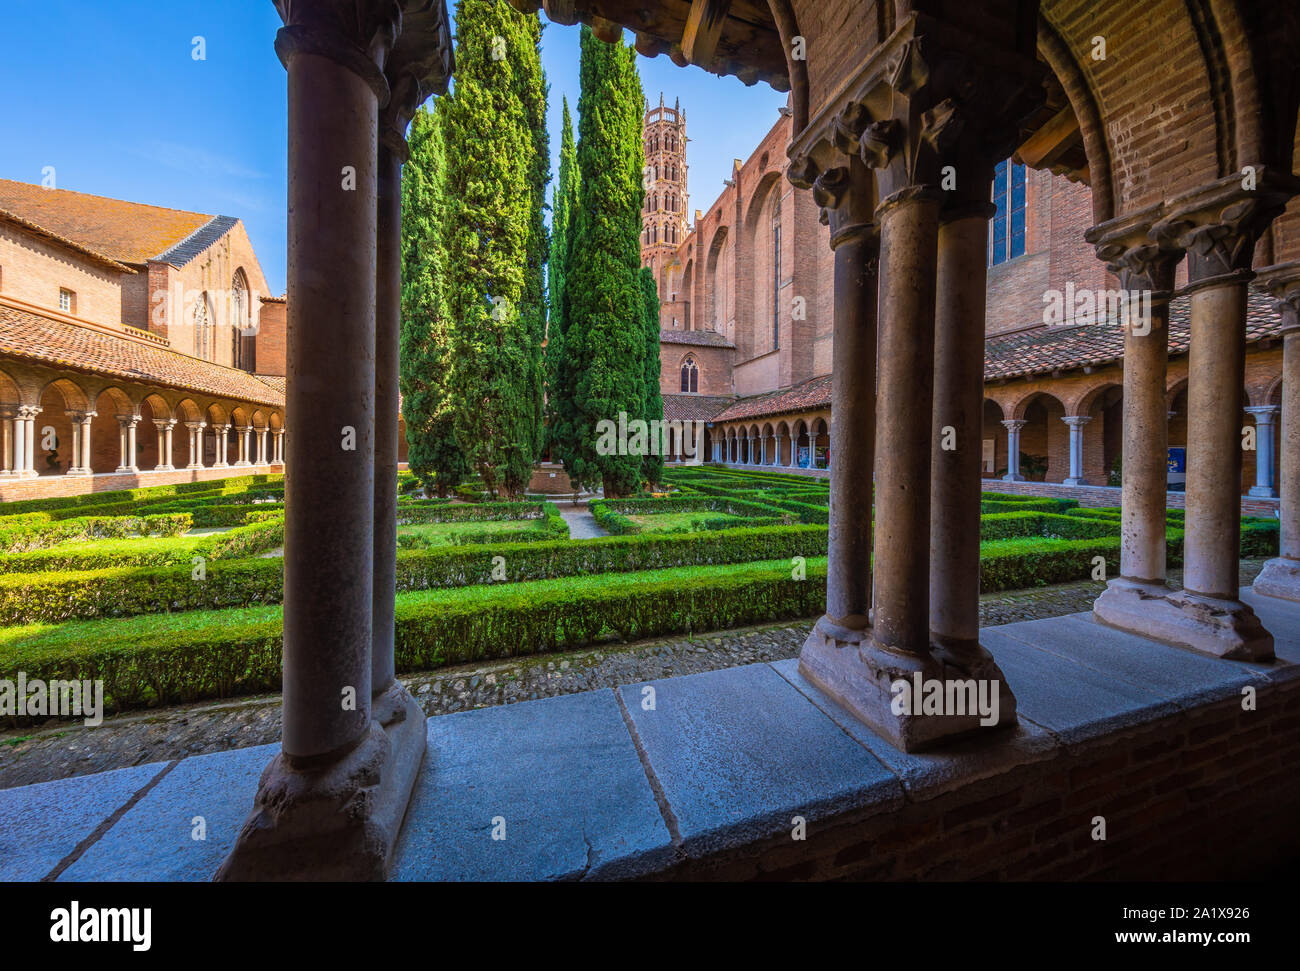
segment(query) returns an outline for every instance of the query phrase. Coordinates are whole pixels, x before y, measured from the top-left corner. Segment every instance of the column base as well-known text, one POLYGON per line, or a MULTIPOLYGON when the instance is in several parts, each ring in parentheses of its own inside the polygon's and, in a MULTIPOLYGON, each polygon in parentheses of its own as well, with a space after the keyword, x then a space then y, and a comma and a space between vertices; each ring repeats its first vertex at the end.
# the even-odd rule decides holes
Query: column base
POLYGON ((195 464, 193 463, 186 466, 186 470, 200 471, 205 469, 206 467, 200 464, 195 464))
POLYGON ((175 466, 169 465, 157 465, 153 471, 160 472, 166 472, 175 471, 175 466))
POLYGON ((1274 659, 1274 640, 1250 607, 1239 600, 1203 596, 1183 590, 1172 590, 1162 584, 1120 578, 1109 583, 1107 589, 1094 604, 1094 617, 1101 623, 1160 642, 1227 659, 1249 661, 1267 661, 1274 659))
POLYGON ((87 468, 70 467, 66 472, 65 475, 71 477, 88 477, 93 474, 91 470, 87 468))
POLYGON ((1293 559, 1285 557, 1278 557, 1267 561, 1252 586, 1254 592, 1264 595, 1292 601, 1300 602, 1300 559, 1293 559))
POLYGON ((1071 477, 1064 480, 1062 484, 1066 486, 1085 486, 1089 484, 1086 478, 1080 477, 1075 478, 1071 477))
POLYGON ((984 731, 1016 725, 1016 700, 991 654, 975 642, 963 645, 935 643, 925 656, 893 651, 875 641, 869 629, 856 630, 842 627, 823 615, 805 642, 799 658, 799 671, 845 709, 900 750, 915 753, 984 731), (973 705, 963 706, 961 713, 927 710, 926 699, 940 690, 965 702, 971 693, 955 689, 954 682, 974 682, 973 705), (982 716, 975 701, 987 700, 987 714, 982 716), (923 691, 915 698, 915 684, 919 675, 923 691), (897 682, 905 683, 909 690, 894 691, 897 682))
POLYGON ((1026 481, 1023 475, 1015 474, 1011 474, 1009 473, 1001 477, 1001 481, 1016 482, 1026 481))
POLYGON ((331 765, 308 771, 290 767, 281 752, 262 774, 254 806, 233 849, 213 878, 218 881, 384 881, 427 745, 425 720, 422 710, 398 680, 374 701, 374 718, 362 743, 331 765))
POLYGON ((138 474, 140 470, 134 466, 119 466, 114 470, 115 474, 138 474))
POLYGON ((239 461, 234 463, 233 467, 240 468, 248 467, 252 467, 252 463, 245 461, 239 461))
POLYGON ((217 469, 224 469, 229 467, 227 463, 223 462, 219 462, 213 464, 212 468, 217 469))
POLYGON ((1277 490, 1271 487, 1252 486, 1247 491, 1248 497, 1265 498, 1278 498, 1277 490))

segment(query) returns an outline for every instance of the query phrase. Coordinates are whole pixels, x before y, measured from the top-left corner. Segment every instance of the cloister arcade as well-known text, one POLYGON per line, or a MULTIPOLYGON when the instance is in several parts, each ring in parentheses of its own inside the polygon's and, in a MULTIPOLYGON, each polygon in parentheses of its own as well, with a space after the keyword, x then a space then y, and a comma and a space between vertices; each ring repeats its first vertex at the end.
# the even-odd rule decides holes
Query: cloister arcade
POLYGON ((263 401, 252 401, 198 394, 188 390, 117 381, 100 375, 61 372, 13 361, 0 365, 0 481, 62 476, 73 477, 140 475, 188 470, 283 467, 285 429, 282 405, 269 385, 263 401))

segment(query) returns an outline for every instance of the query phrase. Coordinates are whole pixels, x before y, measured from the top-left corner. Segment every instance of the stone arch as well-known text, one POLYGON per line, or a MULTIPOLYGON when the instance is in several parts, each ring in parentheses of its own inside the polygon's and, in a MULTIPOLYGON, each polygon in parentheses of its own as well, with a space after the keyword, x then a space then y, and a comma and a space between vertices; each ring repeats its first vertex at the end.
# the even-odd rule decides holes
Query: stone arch
POLYGON ((800 468, 807 468, 811 466, 812 444, 809 428, 805 420, 801 418, 796 421, 793 428, 793 460, 792 464, 800 468))
POLYGON ((9 408, 16 408, 24 403, 22 391, 17 381, 1 368, 0 370, 0 407, 9 408))
POLYGON ((174 410, 174 417, 180 422, 193 422, 203 420, 201 411, 192 398, 183 398, 176 406, 174 410))
POLYGON ((983 399, 981 457, 981 475, 985 478, 992 478, 1001 474, 1007 467, 1007 440, 1006 429, 1002 424, 1006 414, 1003 405, 995 398, 987 396, 983 399))
POLYGON ((701 280, 700 319, 706 325, 701 329, 712 330, 727 336, 727 298, 731 268, 723 257, 729 254, 730 231, 728 226, 722 225, 715 230, 707 252, 704 273, 701 280))
POLYGON ((1113 476, 1115 481, 1111 484, 1112 474, 1117 472, 1117 465, 1123 450, 1123 387, 1121 381, 1107 380, 1088 390, 1073 406, 1068 414, 1090 418, 1083 428, 1083 474, 1088 483, 1096 485, 1119 484, 1117 473, 1113 476))
POLYGON ((825 419, 819 416, 813 420, 810 430, 810 438, 811 454, 810 467, 820 469, 828 469, 830 465, 830 441, 829 426, 825 419))
POLYGON ((781 171, 770 171, 761 176, 751 196, 743 221, 738 245, 743 251, 737 261, 736 293, 737 297, 736 318, 739 331, 734 340, 740 353, 747 358, 773 350, 778 340, 778 331, 775 318, 778 302, 773 282, 779 259, 774 224, 778 218, 781 195, 781 171))
POLYGON ((36 401, 41 410, 35 419, 33 467, 39 475, 45 476, 66 474, 73 466, 74 452, 74 432, 73 415, 92 411, 92 404, 83 388, 70 378, 62 377, 49 381, 41 390, 36 401))
POLYGON ((1013 411, 1013 416, 1026 423, 1020 430, 1021 473, 1026 479, 1049 482, 1063 482, 1069 473, 1069 434, 1067 426, 1060 420, 1067 414, 1066 407, 1057 396, 1049 392, 1040 390, 1032 392, 1021 399, 1013 411))
POLYGON ((111 473, 122 467, 123 458, 127 458, 127 464, 139 465, 137 458, 140 446, 140 423, 136 421, 136 456, 123 456, 122 425, 118 418, 132 418, 138 415, 136 406, 130 395, 118 386, 110 385, 100 390, 95 400, 93 409, 96 414, 92 420, 90 466, 94 474, 111 473))

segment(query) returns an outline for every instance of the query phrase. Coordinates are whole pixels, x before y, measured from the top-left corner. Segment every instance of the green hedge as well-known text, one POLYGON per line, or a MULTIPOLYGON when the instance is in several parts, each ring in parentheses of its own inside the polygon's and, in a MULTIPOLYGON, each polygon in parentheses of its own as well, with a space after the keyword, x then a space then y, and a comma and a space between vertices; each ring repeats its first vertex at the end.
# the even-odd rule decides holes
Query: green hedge
POLYGON ((117 517, 81 517, 55 521, 30 520, 16 524, 8 520, 0 529, 0 550, 4 553, 19 553, 53 547, 61 543, 101 538, 123 538, 131 535, 171 537, 179 536, 193 527, 192 518, 187 512, 178 514, 117 517))
POLYGON ((225 479, 173 484, 79 495, 15 501, 0 504, 0 510, 6 515, 38 511, 51 511, 79 507, 132 502, 170 496, 181 496, 212 491, 214 489, 231 489, 259 484, 279 483, 283 481, 283 474, 259 474, 234 477, 225 479))
MULTIPOLYGON (((397 587, 400 592, 478 585, 501 585, 494 577, 496 556, 503 559, 506 583, 684 567, 741 563, 797 556, 812 558, 826 555, 827 530, 807 525, 761 529, 747 528, 695 534, 652 534, 584 540, 535 542, 485 548, 481 546, 442 547, 428 550, 399 550, 397 557, 397 587)), ((280 558, 219 559, 207 564, 204 581, 193 580, 190 559, 180 566, 120 567, 83 571, 16 573, 0 576, 0 625, 24 624, 278 603, 282 600, 283 562, 280 558)))
MULTIPOLYGON (((503 588, 477 587, 399 595, 396 614, 396 658, 398 671, 429 669, 451 664, 579 647, 612 637, 630 639, 713 630, 817 614, 824 609, 825 561, 810 562, 806 580, 793 580, 787 560, 726 567, 696 568, 518 584, 503 588)), ((183 702, 279 689, 281 665, 281 611, 276 606, 240 610, 187 613, 75 623, 52 629, 15 628, 0 633, 0 677, 12 677, 21 669, 29 679, 103 679, 107 703, 118 709, 183 702)))

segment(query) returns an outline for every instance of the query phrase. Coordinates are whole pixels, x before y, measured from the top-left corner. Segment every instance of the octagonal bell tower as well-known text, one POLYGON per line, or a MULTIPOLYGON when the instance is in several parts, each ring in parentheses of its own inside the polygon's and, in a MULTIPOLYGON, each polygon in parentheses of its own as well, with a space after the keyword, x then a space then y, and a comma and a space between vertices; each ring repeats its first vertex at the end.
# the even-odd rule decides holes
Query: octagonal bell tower
POLYGON ((666 107, 662 92, 659 107, 653 109, 647 104, 643 122, 643 133, 646 163, 645 178, 646 193, 641 242, 642 265, 654 269, 661 301, 669 300, 675 286, 673 275, 682 272, 676 258, 677 250, 687 235, 689 204, 686 153, 686 118, 678 100, 672 108, 666 107))

